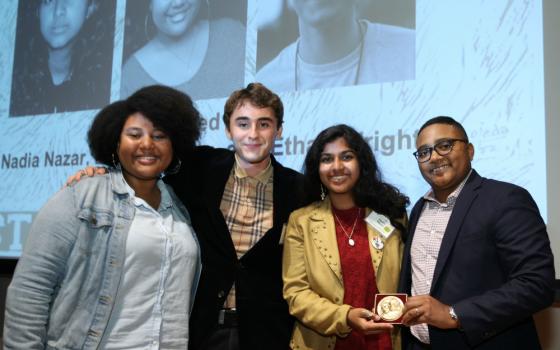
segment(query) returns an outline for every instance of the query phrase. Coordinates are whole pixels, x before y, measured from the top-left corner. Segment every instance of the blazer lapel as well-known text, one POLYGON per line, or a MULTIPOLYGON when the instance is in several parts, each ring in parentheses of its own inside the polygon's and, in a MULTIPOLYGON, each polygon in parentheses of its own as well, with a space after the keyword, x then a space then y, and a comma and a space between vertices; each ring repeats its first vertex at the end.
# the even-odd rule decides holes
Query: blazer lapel
MULTIPOLYGON (((294 188, 288 181, 287 177, 282 175, 285 173, 283 166, 277 162, 271 154, 271 160, 273 168, 273 227, 281 227, 287 220, 289 213, 286 212, 290 209, 284 204, 292 201, 295 194, 286 190, 294 188)), ((280 238, 278 236, 277 242, 280 238)))
POLYGON ((200 199, 205 204, 211 223, 214 228, 211 232, 205 232, 209 240, 221 249, 225 254, 237 257, 230 233, 220 208, 221 201, 224 190, 234 164, 234 157, 232 153, 226 157, 221 158, 216 162, 207 167, 206 176, 203 180, 204 192, 204 197, 200 199))
MULTIPOLYGON (((368 234, 368 242, 370 253, 371 258, 374 269, 375 274, 377 277, 379 266, 383 256, 383 247, 380 249, 375 248, 373 244, 374 240, 380 240, 384 246, 386 240, 382 234, 378 232, 375 228, 366 223, 368 234)), ((366 217, 373 211, 367 207, 366 212, 366 217)))
POLYGON ((477 190, 483 179, 473 170, 473 172, 460 193, 448 223, 440 248, 432 282, 431 291, 433 291, 444 268, 455 243, 463 222, 464 221, 473 202, 478 195, 477 190))
POLYGON ((312 240, 317 249, 342 285, 343 283, 340 259, 336 235, 336 230, 329 200, 325 199, 310 215, 310 228, 312 240))

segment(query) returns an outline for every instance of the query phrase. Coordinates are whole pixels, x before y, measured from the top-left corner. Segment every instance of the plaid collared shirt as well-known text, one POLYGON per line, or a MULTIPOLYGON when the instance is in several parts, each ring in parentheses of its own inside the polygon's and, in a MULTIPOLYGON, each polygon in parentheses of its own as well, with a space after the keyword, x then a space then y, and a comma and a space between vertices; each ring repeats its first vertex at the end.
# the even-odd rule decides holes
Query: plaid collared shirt
MULTIPOLYGON (((236 161, 226 184, 222 198, 220 208, 230 232, 231 237, 239 259, 260 240, 259 239, 273 226, 273 168, 271 163, 260 173, 254 177, 250 177, 238 164, 238 159, 236 154, 236 161)), ((235 308, 235 284, 229 294, 223 307, 227 308, 235 308)))
MULTIPOLYGON (((430 294, 433 276, 444 234, 457 199, 467 180, 471 174, 472 169, 465 178, 453 192, 448 197, 445 203, 440 203, 435 199, 432 189, 423 197, 426 201, 424 205, 416 227, 411 248, 412 284, 411 294, 414 296, 430 294)), ((411 333, 422 342, 426 344, 430 344, 428 325, 424 323, 411 326, 411 333)))

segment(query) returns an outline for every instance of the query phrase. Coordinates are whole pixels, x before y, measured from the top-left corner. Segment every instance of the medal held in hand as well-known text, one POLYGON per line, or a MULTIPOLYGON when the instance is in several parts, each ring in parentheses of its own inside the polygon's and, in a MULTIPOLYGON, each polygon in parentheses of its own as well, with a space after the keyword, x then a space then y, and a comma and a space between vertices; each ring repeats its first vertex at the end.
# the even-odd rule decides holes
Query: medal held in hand
POLYGON ((404 313, 405 304, 407 300, 407 294, 395 293, 391 294, 376 294, 375 297, 374 312, 381 317, 381 320, 377 322, 383 323, 401 324, 402 317, 404 313))

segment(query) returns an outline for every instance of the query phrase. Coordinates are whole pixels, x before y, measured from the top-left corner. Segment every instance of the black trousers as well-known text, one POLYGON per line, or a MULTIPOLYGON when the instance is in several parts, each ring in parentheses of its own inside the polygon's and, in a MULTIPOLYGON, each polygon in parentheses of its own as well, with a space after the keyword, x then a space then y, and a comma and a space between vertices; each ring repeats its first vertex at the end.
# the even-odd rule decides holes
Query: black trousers
POLYGON ((215 331, 210 337, 207 343, 206 350, 240 350, 238 332, 237 326, 231 327, 220 327, 215 330, 215 331))
POLYGON ((211 335, 206 343, 205 350, 240 350, 238 330, 237 314, 235 310, 221 310, 219 316, 219 324, 215 331, 211 335))

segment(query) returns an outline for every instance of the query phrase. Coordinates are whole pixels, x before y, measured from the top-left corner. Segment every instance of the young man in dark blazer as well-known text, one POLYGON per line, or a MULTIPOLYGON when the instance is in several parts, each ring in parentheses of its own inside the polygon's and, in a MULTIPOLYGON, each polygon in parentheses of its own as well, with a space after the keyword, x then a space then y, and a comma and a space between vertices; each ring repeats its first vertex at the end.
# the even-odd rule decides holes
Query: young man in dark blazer
POLYGON ((540 345, 531 315, 553 303, 554 264, 546 227, 530 194, 523 188, 507 183, 481 177, 470 165, 475 151, 460 123, 448 117, 436 117, 426 122, 419 130, 415 155, 422 175, 431 187, 431 191, 418 201, 411 212, 408 237, 405 247, 400 285, 402 291, 412 295, 408 300, 403 322, 411 327, 403 332, 403 349, 539 349, 540 345))
POLYGON ((200 242, 203 268, 190 320, 190 349, 287 349, 294 323, 282 294, 281 264, 283 241, 283 229, 290 213, 302 205, 302 175, 279 164, 271 154, 275 140, 281 136, 283 117, 283 106, 279 97, 259 83, 251 83, 246 88, 234 92, 226 103, 223 116, 227 136, 232 140, 235 151, 204 146, 197 148, 193 157, 183 166, 184 170, 170 179, 173 188, 188 208, 194 228, 200 242))

